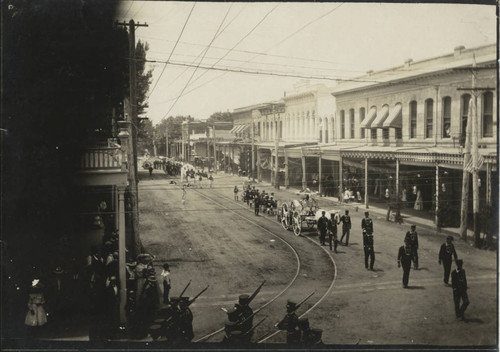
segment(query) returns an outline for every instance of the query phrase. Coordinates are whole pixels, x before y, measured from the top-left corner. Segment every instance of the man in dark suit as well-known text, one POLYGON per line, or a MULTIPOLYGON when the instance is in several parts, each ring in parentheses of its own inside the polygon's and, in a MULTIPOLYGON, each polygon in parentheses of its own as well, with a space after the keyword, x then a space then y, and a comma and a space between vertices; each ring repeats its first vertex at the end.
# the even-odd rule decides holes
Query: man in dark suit
POLYGON ((467 291, 467 282, 465 270, 462 268, 463 264, 463 260, 457 260, 456 263, 457 267, 451 274, 452 283, 453 291, 453 295, 455 306, 455 311, 457 319, 465 320, 464 313, 470 303, 468 298, 467 291), (462 301, 462 305, 460 307, 460 301, 462 301))
POLYGON ((322 216, 318 219, 317 226, 319 234, 320 243, 322 246, 325 245, 326 233, 327 232, 328 220, 326 216, 325 217, 326 212, 324 211, 322 211, 322 216))
POLYGON ((448 235, 445 243, 441 245, 439 256, 439 264, 443 263, 444 271, 444 283, 447 287, 449 284, 449 279, 451 270, 452 258, 453 256, 456 262, 457 260, 457 254, 455 250, 454 246, 452 242, 454 237, 448 235))
POLYGON ((405 244, 399 248, 398 257, 398 268, 402 266, 403 268, 403 288, 408 288, 409 275, 410 273, 412 257, 411 249, 410 245, 409 240, 405 239, 405 244))

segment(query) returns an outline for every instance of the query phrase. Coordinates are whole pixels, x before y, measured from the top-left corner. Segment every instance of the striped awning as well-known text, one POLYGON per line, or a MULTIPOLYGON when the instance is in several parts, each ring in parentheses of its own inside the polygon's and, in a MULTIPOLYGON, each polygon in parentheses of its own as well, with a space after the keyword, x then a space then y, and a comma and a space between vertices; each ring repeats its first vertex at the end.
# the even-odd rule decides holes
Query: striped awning
POLYGON ((370 128, 372 123, 376 116, 377 111, 375 107, 372 107, 369 111, 367 115, 360 125, 361 128, 370 128))
POLYGON ((249 127, 249 125, 242 125, 244 126, 240 129, 239 129, 237 133, 242 133, 246 131, 249 127))
POLYGON ((388 105, 384 105, 381 110, 377 112, 377 116, 371 125, 371 128, 383 128, 383 124, 386 119, 387 118, 389 113, 389 109, 388 105))
POLYGON ((384 121, 383 126, 385 128, 402 128, 402 106, 401 104, 397 104, 391 111, 387 119, 384 121))
POLYGON ((234 126, 233 127, 230 131, 230 133, 236 133, 234 131, 241 125, 236 125, 234 126))

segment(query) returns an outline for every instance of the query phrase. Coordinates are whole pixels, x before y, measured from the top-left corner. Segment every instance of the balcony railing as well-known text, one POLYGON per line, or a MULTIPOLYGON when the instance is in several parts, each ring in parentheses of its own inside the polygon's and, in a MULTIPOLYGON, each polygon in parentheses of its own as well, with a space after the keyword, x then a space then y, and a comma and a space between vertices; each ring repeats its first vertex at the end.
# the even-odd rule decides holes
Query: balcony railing
POLYGON ((126 155, 117 145, 116 147, 102 147, 88 148, 84 153, 82 157, 80 166, 82 170, 103 169, 122 169, 122 163, 126 161, 126 155))

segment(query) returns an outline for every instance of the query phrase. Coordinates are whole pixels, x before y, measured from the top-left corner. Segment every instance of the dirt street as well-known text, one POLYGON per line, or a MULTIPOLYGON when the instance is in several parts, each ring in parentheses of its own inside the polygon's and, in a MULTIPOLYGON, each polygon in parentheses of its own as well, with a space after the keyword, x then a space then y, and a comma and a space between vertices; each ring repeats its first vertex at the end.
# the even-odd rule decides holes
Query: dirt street
MULTIPOLYGON (((255 322, 267 317, 254 333, 253 342, 276 329, 272 326, 284 316, 287 297, 298 301, 315 290, 314 294, 299 310, 297 314, 309 318, 311 327, 323 329, 323 343, 328 344, 343 344, 378 345, 383 344, 477 346, 497 344, 497 259, 495 253, 476 249, 458 239, 454 242, 459 258, 463 258, 468 280, 470 305, 466 313, 467 321, 459 321, 455 318, 452 288, 443 285, 443 268, 438 263, 438 251, 446 236, 417 228, 420 247, 419 252, 420 270, 411 270, 408 290, 402 288, 402 269, 397 269, 397 254, 409 226, 386 222, 384 218, 374 216, 374 244, 376 256, 374 271, 365 270, 361 230, 362 210, 351 212, 353 226, 349 247, 339 247, 339 254, 319 245, 315 230, 298 237, 282 228, 275 218, 264 214, 257 217, 249 207, 241 201, 234 201, 233 189, 236 184, 242 191, 244 178, 219 173, 215 175, 214 187, 188 188, 186 198, 183 203, 181 184, 169 184, 170 180, 156 170, 152 180, 141 172, 140 193, 140 228, 141 238, 147 251, 156 256, 157 273, 162 272, 160 267, 165 261, 170 264, 172 275, 172 296, 178 295, 191 279, 192 283, 185 294, 192 297, 209 284, 209 288, 191 307, 194 317, 195 342, 200 340, 214 342, 222 340, 223 332, 218 332, 223 326, 226 316, 221 308, 229 308, 236 302, 240 294, 250 294, 266 279, 265 286, 250 305, 255 310, 265 306, 255 317, 255 322)), ((259 184, 257 188, 273 192, 278 200, 288 200, 300 197, 285 190, 272 190, 269 185, 259 184)), ((282 331, 265 339, 266 343, 285 343, 285 335, 282 331)), ((326 209, 345 209, 323 199, 319 199, 319 206, 326 209)))

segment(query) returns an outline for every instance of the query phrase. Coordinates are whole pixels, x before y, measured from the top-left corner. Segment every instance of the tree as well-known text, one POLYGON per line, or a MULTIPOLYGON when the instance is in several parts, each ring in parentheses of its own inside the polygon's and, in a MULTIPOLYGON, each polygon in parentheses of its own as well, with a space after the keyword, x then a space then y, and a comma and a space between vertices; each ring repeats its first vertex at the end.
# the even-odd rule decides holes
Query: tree
POLYGON ((232 121, 232 114, 229 112, 215 112, 208 118, 207 122, 208 124, 212 124, 214 122, 228 122, 232 121))
POLYGON ((141 115, 145 113, 148 107, 147 96, 152 79, 152 69, 146 71, 145 65, 146 63, 146 55, 150 45, 146 42, 139 40, 136 46, 136 71, 137 75, 136 84, 136 95, 138 108, 136 114, 141 115))
POLYGON ((155 126, 155 136, 159 154, 162 155, 166 155, 166 147, 165 149, 166 141, 166 133, 168 133, 169 142, 172 143, 174 140, 182 138, 182 123, 186 121, 194 121, 194 118, 190 116, 170 116, 167 118, 163 118, 160 123, 155 126))
POLYGON ((146 148, 151 155, 153 155, 153 142, 154 130, 153 125, 150 119, 140 119, 138 127, 138 133, 137 150, 138 156, 144 155, 146 148))

